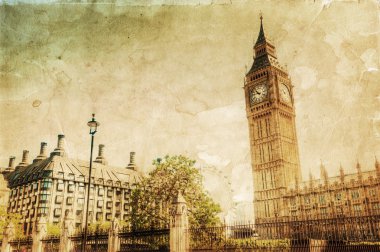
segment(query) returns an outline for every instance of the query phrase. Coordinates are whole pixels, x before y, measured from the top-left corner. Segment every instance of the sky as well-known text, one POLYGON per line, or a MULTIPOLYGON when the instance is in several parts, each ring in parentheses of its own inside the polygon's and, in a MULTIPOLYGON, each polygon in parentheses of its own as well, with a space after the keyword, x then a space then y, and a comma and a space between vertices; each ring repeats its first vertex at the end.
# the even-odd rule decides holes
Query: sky
POLYGON ((373 170, 375 154, 380 158, 380 133, 379 36, 379 2, 373 1, 258 1, 113 1, 90 4, 83 2, 34 1, 32 5, 22 1, 1 1, 0 11, 0 167, 7 167, 9 156, 14 155, 18 164, 24 149, 30 150, 30 160, 38 155, 40 142, 46 141, 51 152, 57 144, 57 135, 63 133, 66 137, 66 150, 69 156, 85 160, 89 159, 90 138, 86 124, 93 112, 101 124, 95 138, 95 145, 106 144, 105 155, 111 165, 124 167, 129 163, 129 151, 136 151, 136 161, 142 172, 152 170, 152 160, 167 155, 184 154, 195 160, 205 176, 205 187, 230 217, 250 218, 252 197, 252 179, 247 120, 245 113, 243 82, 246 70, 252 65, 253 45, 259 31, 259 12, 263 13, 264 30, 276 47, 279 62, 287 67, 294 89, 296 120, 302 174, 305 180, 312 174, 319 178, 319 163, 323 161, 330 175, 337 175, 340 163, 347 172, 353 172, 358 159, 362 165, 362 170, 373 170))

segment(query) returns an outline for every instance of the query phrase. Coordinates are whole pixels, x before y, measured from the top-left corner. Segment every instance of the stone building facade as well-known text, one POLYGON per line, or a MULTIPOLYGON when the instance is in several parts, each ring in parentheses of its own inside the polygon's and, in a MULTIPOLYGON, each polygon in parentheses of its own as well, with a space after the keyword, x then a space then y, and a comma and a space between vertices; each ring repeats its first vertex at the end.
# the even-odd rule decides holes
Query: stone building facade
MULTIPOLYGON (((59 135, 57 147, 47 156, 47 143, 41 143, 40 153, 30 164, 28 160, 29 152, 24 149, 22 161, 14 168, 14 157, 10 158, 9 166, 4 172, 10 191, 8 205, 8 212, 19 213, 23 216, 25 234, 31 234, 36 222, 44 215, 48 223, 56 224, 61 223, 66 213, 70 212, 74 219, 75 227, 79 228, 83 226, 85 216, 85 212, 88 178, 89 162, 69 158, 64 148, 64 135, 59 135)), ((130 152, 130 162, 126 168, 120 168, 109 166, 104 155, 104 145, 99 145, 98 155, 93 163, 88 218, 89 224, 98 221, 110 221, 115 218, 128 221, 131 210, 130 200, 131 192, 140 178, 134 159, 135 152, 130 152)))
POLYGON ((328 177, 327 171, 323 164, 321 164, 321 179, 314 179, 311 175, 308 181, 303 182, 299 184, 297 183, 289 188, 284 198, 288 207, 285 215, 302 219, 318 219, 327 217, 334 218, 353 216, 371 216, 380 214, 380 164, 376 158, 375 163, 375 170, 362 172, 359 162, 356 166, 357 172, 352 174, 345 174, 344 169, 340 166, 340 176, 328 177))
POLYGON ((310 177, 309 181, 300 182, 301 174, 295 120, 295 114, 293 88, 291 80, 285 68, 280 65, 277 58, 275 46, 269 41, 264 32, 262 17, 259 34, 254 47, 254 60, 251 68, 246 74, 244 86, 245 94, 247 120, 248 118, 254 189, 254 214, 256 223, 263 223, 269 220, 274 221, 280 218, 296 218, 300 220, 346 216, 361 216, 379 213, 380 205, 379 195, 380 189, 380 166, 377 159, 373 171, 362 171, 359 162, 356 167, 357 172, 353 174, 345 174, 343 168, 340 169, 340 175, 335 177, 329 177, 326 168, 321 164, 321 180, 310 177))

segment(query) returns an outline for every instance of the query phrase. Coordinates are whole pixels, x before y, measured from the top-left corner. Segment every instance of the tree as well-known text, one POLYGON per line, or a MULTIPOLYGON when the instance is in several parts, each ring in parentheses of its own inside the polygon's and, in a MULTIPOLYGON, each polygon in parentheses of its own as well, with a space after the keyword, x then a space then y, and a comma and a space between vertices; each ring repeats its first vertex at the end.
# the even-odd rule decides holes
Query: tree
POLYGON ((5 206, 0 206, 0 231, 1 229, 0 236, 0 240, 2 240, 3 236, 3 232, 10 222, 12 222, 14 226, 15 230, 15 238, 20 238, 24 237, 21 221, 22 216, 21 215, 17 213, 13 213, 7 212, 7 210, 5 206))
POLYGON ((189 224, 193 227, 211 226, 220 222, 217 214, 221 212, 220 206, 212 200, 210 196, 205 193, 202 184, 202 177, 198 169, 194 167, 195 162, 184 156, 180 155, 178 156, 166 156, 163 160, 159 159, 152 161, 155 168, 148 176, 143 178, 137 186, 132 192, 132 197, 131 201, 132 205, 131 223, 133 228, 138 229, 157 227, 168 226, 170 217, 170 213, 172 210, 172 203, 179 191, 183 194, 188 206, 189 218, 189 224))

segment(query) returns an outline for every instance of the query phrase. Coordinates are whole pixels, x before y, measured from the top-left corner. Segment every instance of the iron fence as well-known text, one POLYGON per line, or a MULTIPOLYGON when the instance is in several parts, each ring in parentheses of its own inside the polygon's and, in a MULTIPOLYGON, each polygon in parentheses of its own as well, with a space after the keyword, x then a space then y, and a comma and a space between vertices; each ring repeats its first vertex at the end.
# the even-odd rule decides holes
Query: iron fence
POLYGON ((32 252, 32 249, 33 241, 31 237, 24 237, 26 238, 22 238, 11 240, 9 243, 11 247, 11 251, 14 252, 32 252))
POLYGON ((120 246, 120 252, 133 251, 149 252, 158 251, 166 252, 169 251, 169 237, 170 231, 168 228, 160 229, 138 230, 132 230, 128 228, 123 228, 121 232, 119 232, 120 246))
MULTIPOLYGON (((100 230, 96 230, 95 232, 88 234, 85 249, 86 252, 107 252, 108 246, 108 231, 100 230)), ((73 252, 81 252, 83 240, 84 240, 84 234, 81 232, 74 236, 69 237, 73 243, 73 252)))
POLYGON ((43 252, 57 252, 59 251, 60 241, 60 236, 47 236, 41 240, 43 245, 42 244, 43 250, 43 252))
POLYGON ((304 220, 288 219, 276 220, 254 224, 245 224, 223 225, 214 227, 198 228, 190 228, 190 247, 192 251, 285 251, 322 251, 326 252, 331 251, 380 251, 380 216, 366 216, 362 217, 355 217, 320 219, 304 220))

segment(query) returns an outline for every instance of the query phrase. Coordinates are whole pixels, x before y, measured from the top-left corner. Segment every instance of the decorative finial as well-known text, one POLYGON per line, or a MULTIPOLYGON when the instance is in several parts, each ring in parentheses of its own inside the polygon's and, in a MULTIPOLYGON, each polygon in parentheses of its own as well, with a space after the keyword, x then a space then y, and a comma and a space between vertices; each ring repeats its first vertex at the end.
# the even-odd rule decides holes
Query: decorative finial
POLYGON ((93 112, 92 117, 95 117, 95 113, 94 114, 93 112))
POLYGON ((262 11, 261 10, 259 16, 260 14, 260 19, 262 23, 263 17, 262 11))

